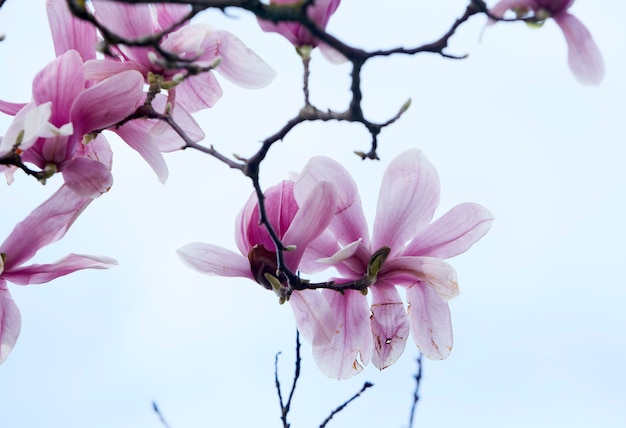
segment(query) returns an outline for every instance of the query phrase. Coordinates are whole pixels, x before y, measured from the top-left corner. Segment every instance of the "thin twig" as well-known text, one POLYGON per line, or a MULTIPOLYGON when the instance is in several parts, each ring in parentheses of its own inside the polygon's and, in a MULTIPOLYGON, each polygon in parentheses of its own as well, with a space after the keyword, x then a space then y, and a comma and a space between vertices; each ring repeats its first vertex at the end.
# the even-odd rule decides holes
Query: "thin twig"
POLYGON ((170 426, 166 421, 163 416, 156 402, 154 401, 153 400, 152 405, 154 411, 158 416, 164 428, 170 428, 170 426))
POLYGON ((301 366, 301 358, 300 351, 301 345, 299 337, 299 331, 296 329, 296 352, 295 371, 292 385, 287 402, 284 403, 281 391, 280 382, 278 376, 278 356, 281 354, 278 352, 275 357, 275 383, 281 408, 281 419, 283 423, 283 428, 289 428, 290 426, 287 420, 288 414, 290 410, 292 400, 300 374, 301 366))
POLYGON ((414 376, 416 383, 413 396, 413 400, 410 413, 409 428, 413 428, 414 417, 419 398, 419 391, 422 375, 422 354, 420 353, 416 360, 417 362, 418 368, 417 372, 414 376))
POLYGON ((351 402, 357 398, 367 389, 375 385, 369 382, 365 382, 362 388, 358 392, 345 402, 334 410, 329 415, 320 426, 320 428, 324 428, 334 415, 341 411, 351 402))

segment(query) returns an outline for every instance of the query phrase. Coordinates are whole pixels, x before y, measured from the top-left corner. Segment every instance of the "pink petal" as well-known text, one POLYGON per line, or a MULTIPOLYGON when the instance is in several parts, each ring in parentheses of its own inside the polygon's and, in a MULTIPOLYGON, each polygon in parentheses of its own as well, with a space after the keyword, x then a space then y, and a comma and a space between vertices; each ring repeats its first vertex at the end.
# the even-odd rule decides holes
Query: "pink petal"
MULTIPOLYGON (((186 143, 182 138, 170 125, 163 121, 157 120, 147 120, 146 123, 153 123, 152 127, 146 128, 162 152, 170 152, 182 149, 186 143)), ((194 142, 198 142, 206 138, 204 133, 192 115, 181 105, 174 105, 171 109, 171 114, 174 120, 184 131, 187 137, 194 142)), ((164 113, 169 102, 166 96, 158 94, 152 103, 153 108, 159 112, 164 113)))
POLYGON ((342 294, 332 290, 323 290, 323 294, 335 315, 337 322, 334 336, 329 344, 313 346, 313 355, 316 363, 321 371, 330 378, 345 379, 360 373, 370 360, 373 348, 372 337, 369 321, 369 310, 366 297, 358 291, 352 290, 347 290, 342 294))
POLYGON ((579 82, 586 85, 599 85, 603 79, 605 71, 604 68, 604 61, 600 51, 586 27, 575 16, 565 12, 554 16, 555 20, 562 30, 567 42, 568 48, 568 63, 570 68, 579 82))
POLYGON ((20 110, 24 108, 27 104, 23 103, 13 103, 0 100, 0 112, 13 116, 15 116, 20 110))
POLYGON ((452 266, 445 262, 437 258, 429 257, 413 257, 403 256, 401 257, 392 257, 387 260, 379 274, 379 278, 397 285, 409 286, 418 281, 428 285, 439 294, 440 298, 447 302, 451 299, 459 296, 459 290, 456 272, 452 266))
POLYGON ((187 78, 173 89, 176 95, 176 102, 182 106, 190 113, 195 113, 204 109, 213 107, 217 101, 221 98, 223 92, 221 87, 213 74, 209 72, 187 78))
POLYGON ((185 4, 165 4, 161 3, 155 5, 156 9, 156 13, 158 20, 159 25, 161 29, 165 30, 169 28, 175 24, 179 23, 191 10, 190 6, 185 4))
POLYGON ((404 351, 410 330, 409 322, 404 305, 395 286, 388 282, 379 280, 374 286, 370 287, 373 296, 370 319, 373 338, 374 350, 372 357, 372 363, 380 370, 394 364, 404 351))
POLYGON ((435 222, 431 224, 413 239, 402 252, 402 255, 413 256, 429 256, 444 259, 453 257, 466 251, 486 234, 494 220, 493 215, 483 207, 474 203, 464 203, 456 206, 435 222))
POLYGON ((118 264, 115 260, 108 257, 71 254, 56 262, 51 264, 37 264, 13 269, 9 272, 5 271, 3 276, 6 280, 19 285, 36 284, 46 283, 58 277, 66 275, 84 269, 107 269, 118 264))
POLYGON ((330 343, 334 336, 334 331, 336 324, 335 315, 328 303, 319 291, 311 290, 302 290, 292 292, 289 300, 294 314, 296 325, 305 340, 313 346, 321 346, 330 343))
POLYGON ((77 96, 71 111, 71 120, 74 125, 76 134, 80 135, 97 130, 104 129, 117 123, 135 111, 138 103, 144 98, 143 87, 144 78, 139 72, 132 70, 119 73, 85 90, 77 96))
POLYGON ((413 149, 403 153, 394 159, 385 171, 379 196, 371 248, 376 250, 384 246, 390 247, 393 253, 401 250, 403 246, 429 223, 439 202, 439 179, 435 168, 419 150, 413 149))
POLYGON ((452 329, 449 308, 447 303, 442 300, 435 290, 428 286, 420 283, 417 283, 407 289, 407 300, 409 304, 408 316, 410 322, 412 335, 418 347, 423 354, 430 359, 435 360, 441 360, 447 358, 451 351, 453 343, 452 329))
POLYGON ((499 17, 503 17, 506 11, 511 10, 518 8, 527 8, 530 10, 537 10, 540 6, 537 0, 502 0, 489 9, 492 15, 499 17))
POLYGON ((142 124, 147 119, 136 119, 125 124, 121 127, 114 130, 130 147, 137 151, 150 166, 156 174, 161 183, 165 183, 168 177, 169 171, 166 163, 157 144, 153 139, 151 135, 142 124))
POLYGON ((0 247, 0 253, 6 253, 5 268, 5 273, 33 257, 38 250, 47 245, 58 240, 64 235, 75 220, 91 201, 91 199, 77 195, 66 186, 63 186, 46 201, 37 207, 28 217, 18 224, 0 247))
POLYGON ((21 318, 19 310, 16 305, 11 296, 4 280, 0 279, 0 364, 5 361, 15 344, 20 332, 21 322, 21 318))
POLYGON ((142 75, 146 75, 149 70, 142 66, 138 63, 133 61, 128 61, 124 62, 108 59, 109 57, 105 59, 99 59, 86 61, 84 65, 85 77, 88 80, 93 80, 100 81, 125 71, 134 70, 139 71, 142 75))
POLYGON ((62 171, 65 184, 73 191, 82 196, 90 198, 96 198, 105 193, 110 189, 113 183, 113 177, 108 167, 99 161, 84 157, 76 157, 64 166, 62 171))
POLYGON ((144 36, 153 34, 154 30, 153 16, 149 4, 124 4, 119 2, 103 1, 93 1, 93 5, 96 17, 100 23, 105 23, 108 29, 119 36, 131 39, 136 39, 144 36))
POLYGON ((227 277, 240 277, 254 280, 250 268, 250 264, 247 258, 231 251, 214 245, 196 242, 184 246, 177 250, 177 254, 185 264, 197 271, 205 274, 222 276, 227 277))
POLYGON ((70 13, 66 0, 47 0, 47 7, 48 18, 52 34, 56 55, 59 56, 72 49, 78 51, 84 61, 96 58, 96 47, 97 39, 95 27, 89 22, 76 18, 70 13))

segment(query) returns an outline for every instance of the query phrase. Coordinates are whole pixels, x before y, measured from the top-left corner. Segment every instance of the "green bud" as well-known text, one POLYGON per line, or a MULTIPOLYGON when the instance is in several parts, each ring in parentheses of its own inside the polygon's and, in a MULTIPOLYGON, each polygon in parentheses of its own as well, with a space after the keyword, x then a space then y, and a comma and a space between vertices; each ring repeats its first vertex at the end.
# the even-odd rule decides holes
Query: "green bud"
POLYGON ((387 258, 390 253, 391 249, 385 246, 376 251, 371 257, 367 267, 367 277, 371 279, 371 280, 375 280, 383 265, 387 258))

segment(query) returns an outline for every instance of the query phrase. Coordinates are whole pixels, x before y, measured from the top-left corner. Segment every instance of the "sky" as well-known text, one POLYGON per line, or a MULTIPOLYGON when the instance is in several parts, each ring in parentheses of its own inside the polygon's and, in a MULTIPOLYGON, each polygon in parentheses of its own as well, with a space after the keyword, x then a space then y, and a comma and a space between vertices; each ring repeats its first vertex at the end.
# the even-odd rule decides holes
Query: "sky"
MULTIPOLYGON (((261 173, 261 184, 267 188, 301 169, 311 156, 324 155, 338 160, 352 173, 360 189, 367 219, 373 221, 381 177, 390 160, 409 148, 420 147, 439 171, 442 189, 437 218, 459 202, 474 201, 493 211, 496 220, 490 232, 468 252, 449 261, 457 270, 462 294, 450 303, 455 340, 454 349, 447 361, 425 361, 415 426, 550 427, 625 426, 626 379, 625 250, 626 190, 624 112, 626 61, 624 57, 626 4, 609 0, 578 0, 570 10, 587 25, 605 58, 606 76, 600 87, 580 86, 567 68, 565 39, 553 21, 534 31, 521 23, 484 28, 485 18, 475 17, 451 41, 449 53, 470 55, 460 62, 429 54, 378 59, 364 68, 364 114, 372 120, 386 121, 410 98, 413 104, 403 118, 380 135, 379 161, 362 161, 352 152, 369 148, 368 134, 356 124, 303 123, 272 149, 261 173)), ((251 281, 204 276, 184 266, 174 250, 192 241, 208 242, 235 250, 234 219, 252 191, 249 180, 214 159, 190 150, 166 155, 171 175, 164 186, 134 151, 110 135, 114 153, 114 186, 82 214, 65 238, 38 253, 36 262, 50 262, 70 252, 111 256, 120 264, 107 271, 82 271, 43 285, 9 288, 22 313, 22 332, 14 351, 0 367, 0 415, 2 428, 75 427, 163 427, 150 406, 155 400, 172 428, 247 426, 280 426, 280 411, 274 385, 274 357, 280 350, 279 375, 285 389, 293 377, 295 326, 289 305, 279 306, 276 297, 251 281)), ((225 97, 212 109, 196 116, 210 143, 224 154, 251 155, 260 141, 280 128, 301 106, 301 65, 291 45, 277 35, 260 32, 251 15, 233 10, 228 17, 214 11, 197 18, 234 33, 278 71, 276 81, 262 90, 244 90, 221 80, 225 97)), ((293 428, 317 427, 333 409, 370 381, 375 385, 334 418, 328 426, 407 427, 418 351, 410 340, 399 362, 381 372, 372 366, 345 382, 327 378, 315 367, 308 344, 302 344, 303 367, 289 419, 293 428)), ((329 32, 363 49, 418 45, 438 38, 464 10, 466 1, 361 2, 343 2, 330 22, 329 32)), ((17 102, 29 101, 31 79, 53 56, 43 1, 9 1, 0 10, 0 32, 7 36, 0 44, 0 99, 17 102)), ((0 180, 1 238, 62 183, 57 176, 43 186, 19 173, 11 187, 0 180)), ((344 109, 348 101, 348 67, 332 65, 316 54, 312 63, 312 100, 319 108, 344 109)), ((0 118, 0 133, 11 123, 5 115, 0 118)))

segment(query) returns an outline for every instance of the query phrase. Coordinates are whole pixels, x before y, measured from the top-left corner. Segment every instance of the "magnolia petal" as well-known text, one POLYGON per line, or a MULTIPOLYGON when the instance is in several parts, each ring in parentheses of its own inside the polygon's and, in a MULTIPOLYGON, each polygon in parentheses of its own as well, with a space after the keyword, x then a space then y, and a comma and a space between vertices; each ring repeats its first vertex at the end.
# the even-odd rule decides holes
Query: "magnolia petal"
POLYGON ((139 72, 132 70, 119 73, 85 90, 77 96, 71 111, 71 120, 74 125, 76 134, 80 135, 97 130, 104 129, 119 122, 127 117, 136 110, 136 106, 144 97, 143 88, 144 78, 139 72))
POLYGON ((5 361, 17 341, 20 332, 21 324, 21 316, 19 310, 11 296, 4 280, 0 279, 0 364, 5 361))
POLYGON ((554 16, 555 20, 562 30, 568 46, 568 63, 570 68, 579 82, 585 85, 599 85, 603 79, 605 71, 604 66, 604 61, 601 53, 588 30, 577 18, 566 12, 554 16))
MULTIPOLYGON (((181 105, 171 105, 167 97, 159 93, 152 102, 153 109, 164 114, 168 109, 174 120, 185 132, 186 136, 193 142, 199 142, 205 138, 205 134, 191 114, 181 105)), ((170 152, 182 149, 186 144, 179 134, 166 122, 159 120, 145 120, 147 132, 149 132, 161 152, 170 152)))
POLYGON ((370 287, 373 296, 370 319, 373 338, 374 351, 372 355, 372 363, 380 370, 394 364, 404 351, 410 330, 409 322, 404 305, 395 286, 388 282, 379 280, 374 286, 370 287))
POLYGON ((289 300, 294 314, 296 325, 305 340, 313 346, 322 346, 330 343, 334 336, 334 331, 336 323, 335 316, 328 303, 320 292, 313 290, 299 290, 292 293, 289 300))
POLYGON ((465 203, 456 206, 417 235, 400 254, 408 256, 429 256, 444 259, 453 257, 466 251, 486 234, 494 220, 493 214, 480 205, 473 203, 465 203))
POLYGON ((108 59, 108 57, 104 59, 98 59, 86 61, 84 66, 85 76, 86 80, 93 80, 100 81, 125 71, 134 70, 138 71, 143 75, 147 74, 148 70, 140 65, 140 64, 133 61, 128 61, 124 62, 108 59))
POLYGON ((403 256, 387 259, 378 277, 397 285, 409 286, 414 283, 419 281, 429 286, 438 293, 441 299, 446 302, 459 295, 459 290, 456 272, 452 266, 445 262, 437 258, 429 257, 414 257, 403 256))
POLYGON ((74 17, 69 10, 66 0, 47 0, 47 9, 48 19, 52 35, 56 56, 59 56, 71 49, 78 51, 84 61, 91 59, 95 59, 97 38, 95 27, 90 23, 84 20, 74 17))
POLYGON ((197 242, 188 244, 177 250, 178 255, 184 263, 193 269, 201 273, 229 277, 240 277, 254 280, 250 268, 250 264, 247 258, 241 255, 226 249, 214 245, 197 242))
POLYGON ((370 362, 373 347, 371 330, 369 326, 368 319, 370 314, 366 298, 360 291, 346 290, 343 294, 332 290, 323 290, 323 294, 336 318, 336 325, 334 335, 330 343, 325 345, 313 346, 313 355, 318 368, 328 377, 340 379, 346 379, 359 373, 370 362))
POLYGON ((0 112, 13 116, 14 116, 22 109, 28 104, 24 103, 13 103, 0 100, 0 112))
POLYGON ((209 72, 187 78, 173 89, 176 95, 176 102, 185 108, 189 113, 195 113, 204 109, 213 107, 222 96, 223 92, 213 73, 209 72))
POLYGON ((113 178, 109 168, 99 161, 84 157, 76 157, 64 166, 62 172, 65 183, 71 190, 82 196, 90 198, 96 198, 105 193, 113 186, 113 178))
POLYGON ((337 193, 334 184, 330 182, 321 182, 313 189, 299 209, 291 222, 282 239, 283 244, 296 246, 295 250, 284 252, 285 264, 292 269, 296 269, 309 243, 316 239, 328 226, 332 220, 336 211, 337 199, 337 193))
POLYGON ((153 34, 154 30, 153 19, 152 13, 148 4, 128 4, 116 2, 104 1, 96 1, 91 3, 95 11, 95 15, 99 22, 106 23, 107 29, 122 37, 130 39, 134 39, 153 34))
POLYGON ((530 10, 535 10, 539 8, 539 4, 537 0, 502 0, 489 9, 491 14, 497 17, 503 17, 508 10, 512 10, 518 8, 526 8, 530 10))
POLYGON ((156 174, 160 182, 163 183, 168 179, 169 171, 166 162, 158 146, 152 137, 150 133, 146 131, 142 124, 145 119, 138 119, 129 122, 114 130, 129 146, 138 152, 141 156, 150 166, 156 174))
POLYGON ((451 351, 453 343, 453 339, 451 321, 449 308, 447 303, 443 301, 434 289, 423 284, 417 283, 407 289, 406 295, 409 306, 408 315, 411 327, 411 332, 414 340, 421 352, 430 359, 435 360, 442 360, 448 357, 451 351))
POLYGON ((71 225, 92 200, 78 195, 66 186, 62 186, 56 193, 30 213, 28 217, 18 224, 7 238, 0 246, 0 253, 6 254, 5 267, 5 273, 33 257, 39 249, 63 237, 71 225))
POLYGON ((190 6, 186 4, 165 4, 161 3, 155 5, 158 22, 161 29, 165 30, 180 22, 188 15, 191 10, 190 6))
POLYGON ((435 210, 439 202, 439 180, 436 170, 421 151, 414 148, 401 154, 393 160, 386 170, 382 181, 375 220, 371 249, 376 250, 384 246, 391 247, 392 253, 398 251, 431 221, 435 210))
POLYGON ((66 275, 84 269, 107 269, 118 264, 117 261, 109 257, 73 254, 69 255, 54 263, 50 264, 37 264, 13 269, 9 272, 5 271, 3 276, 6 280, 19 285, 36 284, 40 284, 48 282, 58 277, 66 275))
POLYGON ((348 62, 347 58, 340 52, 336 50, 328 45, 320 41, 318 47, 324 58, 333 64, 339 65, 348 62))

